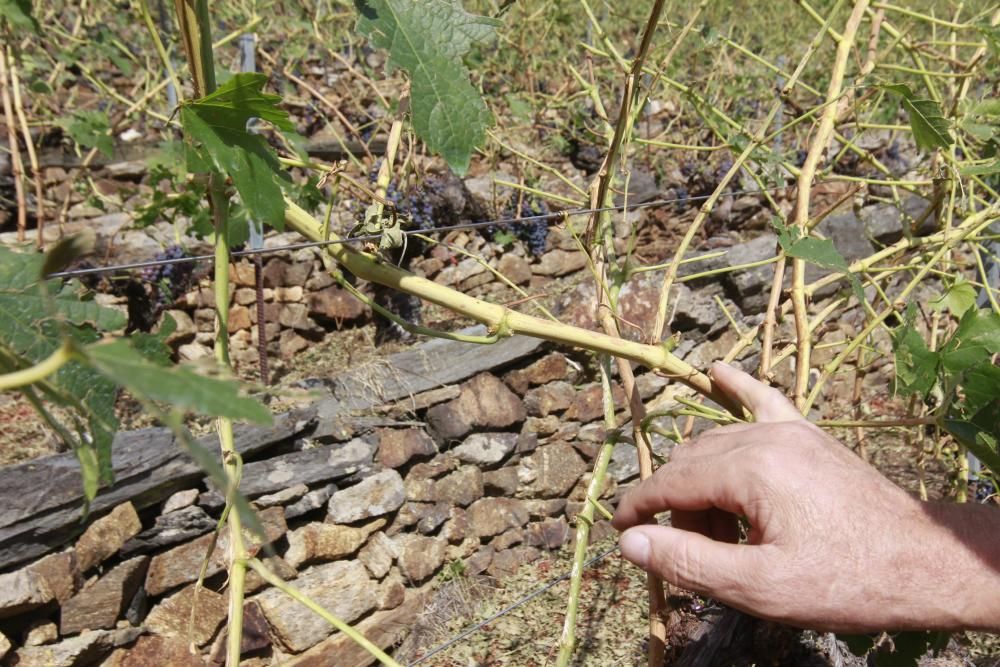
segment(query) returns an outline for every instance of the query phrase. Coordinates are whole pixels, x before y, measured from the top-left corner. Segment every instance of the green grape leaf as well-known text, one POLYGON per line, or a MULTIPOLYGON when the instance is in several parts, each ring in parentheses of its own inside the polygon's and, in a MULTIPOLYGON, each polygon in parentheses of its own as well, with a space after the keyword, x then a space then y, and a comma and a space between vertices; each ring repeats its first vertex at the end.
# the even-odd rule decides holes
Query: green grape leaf
POLYGON ((961 419, 953 418, 944 420, 944 427, 957 439, 973 453, 996 475, 1000 475, 1000 450, 998 450, 998 438, 1000 438, 1000 398, 995 398, 990 403, 979 409, 971 419, 961 419))
POLYGON ((885 84, 883 88, 901 97, 903 106, 909 115, 911 128, 918 147, 925 150, 932 150, 936 148, 946 148, 954 142, 949 130, 949 123, 943 115, 939 104, 933 100, 917 98, 909 87, 904 84, 885 84))
POLYGON ((804 236, 801 229, 796 225, 785 226, 779 218, 773 217, 772 224, 778 232, 778 241, 787 256, 798 258, 810 263, 845 274, 855 296, 859 302, 865 302, 864 294, 859 280, 856 275, 850 273, 848 263, 830 239, 819 239, 814 237, 804 236))
POLYGON ((14 28, 18 30, 29 30, 37 34, 41 33, 40 27, 36 20, 32 14, 31 0, 0 0, 0 18, 6 19, 9 24, 14 28))
POLYGON ((271 415, 267 408, 254 399, 239 395, 239 382, 204 376, 182 366, 165 367, 147 359, 122 338, 109 342, 102 342, 88 346, 82 354, 88 363, 99 372, 131 392, 150 401, 168 403, 177 408, 209 416, 222 416, 265 424, 271 423, 271 415))
POLYGON ((486 129, 492 125, 493 119, 476 87, 470 82, 469 73, 462 61, 474 44, 483 43, 492 38, 499 20, 467 13, 457 0, 354 0, 359 15, 357 30, 368 37, 374 45, 389 51, 389 66, 406 70, 411 82, 410 110, 414 129, 431 150, 440 154, 454 171, 461 175, 467 171, 473 150, 484 140, 486 129))
POLYGON ((912 303, 907 311, 904 323, 893 332, 893 344, 895 356, 895 381, 896 391, 904 395, 915 394, 926 395, 936 384, 940 359, 938 353, 929 350, 926 344, 914 325, 917 310, 912 303))
POLYGON ((113 157, 114 144, 110 132, 110 122, 106 112, 98 111, 77 111, 69 116, 61 118, 57 122, 70 136, 79 145, 89 148, 96 148, 107 157, 113 157))
POLYGON ((955 316, 960 317, 970 308, 975 306, 977 296, 975 288, 971 284, 966 281, 959 279, 940 297, 931 301, 930 305, 934 310, 939 311, 946 309, 955 316))
POLYGON ((996 160, 995 162, 977 165, 969 165, 961 167, 959 170, 960 176, 988 176, 993 174, 1000 173, 1000 160, 996 160))
POLYGON ((195 173, 206 173, 213 170, 229 176, 240 195, 242 202, 253 218, 280 230, 284 225, 284 204, 281 185, 289 180, 272 150, 263 137, 246 131, 246 122, 255 116, 267 120, 283 130, 294 130, 286 112, 275 107, 280 97, 261 92, 267 76, 255 73, 237 74, 211 94, 181 106, 180 117, 187 144, 187 161, 189 169, 195 173))
POLYGON ((1000 352, 1000 315, 990 310, 968 309, 962 318, 955 332, 941 349, 941 360, 945 369, 954 372, 962 372, 984 363, 988 363, 991 355, 1000 352))

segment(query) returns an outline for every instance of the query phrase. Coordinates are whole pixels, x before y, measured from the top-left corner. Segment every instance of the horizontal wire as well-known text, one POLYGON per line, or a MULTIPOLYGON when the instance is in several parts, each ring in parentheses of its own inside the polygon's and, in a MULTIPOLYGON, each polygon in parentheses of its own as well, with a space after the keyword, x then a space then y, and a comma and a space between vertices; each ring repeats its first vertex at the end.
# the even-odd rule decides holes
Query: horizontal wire
MULTIPOLYGON (((404 235, 426 234, 496 226, 506 226, 530 222, 549 221, 587 214, 651 208, 684 202, 699 202, 709 200, 713 195, 694 196, 663 199, 637 204, 626 204, 597 208, 570 209, 545 214, 408 230, 401 230, 404 235)), ((65 278, 144 268, 215 260, 213 253, 193 256, 109 265, 62 271, 49 274, 48 278, 65 278)), ((231 252, 230 257, 241 257, 319 247, 348 243, 373 241, 381 238, 384 234, 370 234, 322 241, 304 242, 266 248, 251 249, 231 252)), ((720 197, 732 197, 759 194, 785 189, 790 185, 767 188, 725 192, 720 197)))
MULTIPOLYGON (((459 633, 444 643, 436 647, 416 660, 408 664, 409 667, 414 667, 463 640, 481 629, 485 626, 513 611, 572 576, 572 569, 556 578, 505 608, 459 633)), ((588 567, 598 562, 619 549, 618 544, 584 562, 583 567, 588 567)))

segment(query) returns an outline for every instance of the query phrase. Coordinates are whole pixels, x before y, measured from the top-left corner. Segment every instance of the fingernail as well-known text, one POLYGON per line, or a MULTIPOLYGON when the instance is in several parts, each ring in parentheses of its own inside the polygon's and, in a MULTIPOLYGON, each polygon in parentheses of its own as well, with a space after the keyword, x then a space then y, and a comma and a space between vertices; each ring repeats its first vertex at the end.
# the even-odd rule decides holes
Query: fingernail
POLYGON ((620 550, 623 556, 630 561, 640 567, 645 568, 649 560, 650 550, 650 543, 646 535, 640 531, 636 530, 629 530, 624 533, 620 539, 620 550))

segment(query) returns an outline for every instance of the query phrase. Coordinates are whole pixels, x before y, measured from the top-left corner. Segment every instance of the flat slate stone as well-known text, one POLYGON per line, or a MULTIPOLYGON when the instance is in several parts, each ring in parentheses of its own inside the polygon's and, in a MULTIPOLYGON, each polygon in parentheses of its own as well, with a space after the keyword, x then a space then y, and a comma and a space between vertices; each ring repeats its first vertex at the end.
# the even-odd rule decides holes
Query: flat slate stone
POLYGON ((141 628, 128 627, 114 630, 93 630, 55 644, 32 647, 23 647, 17 651, 13 663, 20 667, 75 667, 94 664, 117 647, 132 643, 142 632, 141 628))
POLYGON ((277 492, 297 484, 315 484, 343 479, 359 473, 371 467, 377 446, 361 438, 356 438, 344 443, 337 443, 282 455, 265 460, 244 464, 240 489, 247 497, 254 497, 277 492))
POLYGON ((217 521, 209 516, 200 506, 192 505, 157 517, 153 526, 125 543, 120 550, 121 555, 125 557, 158 549, 196 538, 214 529, 217 521))
MULTIPOLYGON (((83 502, 79 464, 72 452, 42 458, 0 469, 0 570, 11 568, 63 545, 81 532, 80 519, 83 502)), ((116 434, 112 450, 112 463, 115 479, 114 485, 101 491, 91 504, 91 517, 99 517, 130 500, 138 510, 161 502, 175 492, 199 483, 204 476, 200 468, 175 441, 169 429, 153 428, 116 434)), ((238 450, 245 459, 303 433, 315 423, 315 409, 309 408, 276 417, 274 425, 267 427, 237 425, 235 436, 238 450)), ((198 440, 209 452, 218 453, 218 439, 214 434, 198 440)))

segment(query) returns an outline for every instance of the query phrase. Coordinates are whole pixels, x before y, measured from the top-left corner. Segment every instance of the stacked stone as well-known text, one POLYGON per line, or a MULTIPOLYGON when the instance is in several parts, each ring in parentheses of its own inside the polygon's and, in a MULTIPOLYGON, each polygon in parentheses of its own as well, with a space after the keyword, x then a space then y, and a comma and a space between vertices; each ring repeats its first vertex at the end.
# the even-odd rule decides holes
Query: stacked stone
MULTIPOLYGON (((574 540, 574 516, 583 506, 591 465, 604 436, 599 385, 585 380, 581 365, 561 353, 541 351, 517 361, 518 368, 479 373, 462 382, 419 393, 375 410, 382 416, 336 433, 314 434, 245 463, 242 490, 250 498, 265 535, 245 535, 249 546, 274 572, 385 647, 397 644, 431 595, 439 573, 461 561, 465 574, 502 578, 574 540)), ((226 613, 225 562, 230 536, 213 532, 223 507, 222 495, 203 484, 176 491, 147 510, 128 501, 92 522, 72 546, 0 577, 0 651, 17 665, 85 665, 196 664, 223 651, 226 613), (196 582, 206 556, 205 587, 196 591, 196 582), (189 643, 202 655, 191 656, 189 643), (189 629, 193 604, 197 613, 189 629)), ((250 572, 247 583, 244 657, 256 664, 320 665, 332 655, 355 656, 343 664, 366 664, 366 655, 312 612, 250 572)), ((624 443, 616 448, 603 497, 612 506, 621 486, 638 475, 634 450, 624 443)), ((596 522, 591 534, 596 539, 611 533, 606 521, 596 522)))

